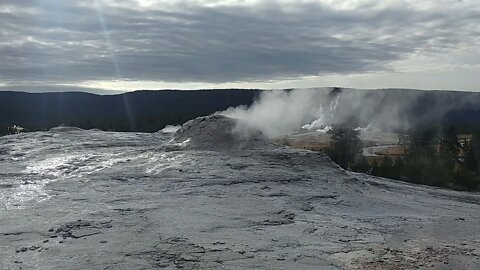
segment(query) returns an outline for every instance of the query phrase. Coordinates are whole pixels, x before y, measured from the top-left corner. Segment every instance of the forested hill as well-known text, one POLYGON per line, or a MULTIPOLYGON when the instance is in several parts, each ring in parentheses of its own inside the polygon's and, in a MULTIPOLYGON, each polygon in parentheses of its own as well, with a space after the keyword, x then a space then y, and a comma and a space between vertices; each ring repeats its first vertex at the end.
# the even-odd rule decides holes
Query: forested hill
MULTIPOLYGON (((96 128, 104 130, 154 132, 168 125, 178 125, 196 117, 208 115, 231 107, 242 105, 249 106, 260 96, 261 90, 222 89, 224 90, 207 90, 177 91, 173 90, 151 91, 139 91, 116 95, 98 95, 78 92, 46 93, 0 92, 0 135, 5 134, 8 126, 19 125, 31 131, 46 130, 59 125, 75 126, 86 129, 96 128)), ((373 121, 392 126, 387 122, 408 122, 410 127, 425 127, 433 125, 448 125, 467 126, 469 130, 480 127, 480 92, 426 91, 402 89, 364 90, 332 88, 312 89, 312 91, 323 91, 327 94, 335 92, 339 96, 336 114, 351 114, 352 118, 360 118, 359 125, 366 126, 373 121)))
POLYGON ((98 95, 78 92, 48 93, 0 92, 0 132, 5 132, 7 127, 17 125, 24 127, 30 130, 43 130, 60 125, 77 126, 85 129, 96 128, 104 130, 155 132, 167 125, 177 125, 197 117, 211 114, 217 111, 221 111, 233 106, 250 105, 259 94, 259 90, 248 90, 227 89, 219 90, 173 91, 168 90, 160 91, 139 91, 116 95, 98 95))
MULTIPOLYGON (((380 123, 384 125, 376 126, 385 129, 398 127, 402 129, 402 125, 397 125, 401 122, 407 123, 403 127, 417 129, 429 128, 436 126, 457 126, 459 131, 469 131, 480 128, 480 92, 447 91, 439 90, 431 91, 408 89, 388 89, 368 90, 342 89, 337 108, 337 112, 347 111, 352 113, 351 118, 359 118, 360 126, 366 127, 370 123, 380 123)), ((397 130, 400 131, 407 131, 409 130, 397 130)))

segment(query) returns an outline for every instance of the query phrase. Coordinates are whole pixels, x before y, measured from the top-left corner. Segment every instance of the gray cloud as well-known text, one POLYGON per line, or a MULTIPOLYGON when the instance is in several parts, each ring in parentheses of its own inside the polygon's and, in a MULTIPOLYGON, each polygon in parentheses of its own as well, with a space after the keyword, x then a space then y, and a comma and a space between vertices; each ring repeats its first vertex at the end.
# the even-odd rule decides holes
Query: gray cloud
POLYGON ((417 52, 436 52, 451 49, 466 43, 474 43, 479 41, 480 14, 478 9, 415 9, 406 5, 393 5, 382 8, 367 6, 352 10, 338 10, 322 4, 311 2, 296 5, 294 10, 285 8, 274 1, 265 1, 256 5, 207 7, 200 5, 178 3, 173 9, 143 9, 136 5, 126 6, 102 5, 97 9, 94 1, 15 0, 7 4, 0 2, 0 64, 0 82, 12 83, 41 82, 69 83, 78 81, 123 79, 132 80, 155 80, 171 82, 221 82, 284 79, 322 74, 349 74, 388 70, 390 63, 417 52))

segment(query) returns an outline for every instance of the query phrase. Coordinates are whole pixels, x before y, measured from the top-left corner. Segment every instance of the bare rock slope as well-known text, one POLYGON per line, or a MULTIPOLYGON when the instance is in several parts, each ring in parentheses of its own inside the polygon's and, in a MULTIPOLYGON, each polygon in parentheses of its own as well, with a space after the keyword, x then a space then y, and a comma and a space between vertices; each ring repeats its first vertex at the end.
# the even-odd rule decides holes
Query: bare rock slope
POLYGON ((188 141, 188 147, 198 149, 207 149, 216 150, 228 148, 229 149, 255 149, 265 147, 270 144, 260 131, 252 130, 243 125, 236 120, 222 115, 210 115, 212 116, 199 117, 184 124, 174 135, 174 141, 180 143, 188 141))
POLYGON ((322 154, 273 146, 260 137, 245 140, 232 137, 230 131, 235 122, 229 118, 215 117, 192 121, 181 129, 173 139, 162 134, 111 133, 98 131, 42 132, 0 137, 0 268, 7 269, 476 269, 480 268, 480 195, 419 186, 343 171, 322 154), (165 151, 166 145, 186 142, 185 146, 165 151))

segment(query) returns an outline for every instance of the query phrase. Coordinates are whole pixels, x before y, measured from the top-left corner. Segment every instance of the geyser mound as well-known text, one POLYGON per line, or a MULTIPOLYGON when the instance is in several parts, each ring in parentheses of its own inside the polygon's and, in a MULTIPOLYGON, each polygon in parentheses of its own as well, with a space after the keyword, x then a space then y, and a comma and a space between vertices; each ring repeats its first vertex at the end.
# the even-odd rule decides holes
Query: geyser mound
POLYGON ((173 141, 176 143, 180 143, 185 144, 185 147, 199 149, 219 149, 230 148, 228 149, 262 148, 270 145, 269 141, 266 138, 259 130, 254 130, 244 125, 236 119, 221 115, 210 115, 212 116, 200 117, 186 122, 174 135, 173 141))
POLYGON ((59 127, 54 127, 50 129, 49 128, 49 132, 56 133, 70 132, 74 132, 85 131, 84 129, 76 127, 68 126, 57 126, 59 127))

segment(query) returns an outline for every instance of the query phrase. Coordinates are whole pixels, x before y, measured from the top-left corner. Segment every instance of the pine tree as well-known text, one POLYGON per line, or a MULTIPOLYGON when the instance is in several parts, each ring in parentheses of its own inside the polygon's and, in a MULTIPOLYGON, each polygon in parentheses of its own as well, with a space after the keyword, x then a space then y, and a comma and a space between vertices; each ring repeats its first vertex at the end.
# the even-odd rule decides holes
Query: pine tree
POLYGON ((380 176, 388 178, 392 178, 393 174, 392 170, 393 168, 393 162, 391 158, 388 155, 383 158, 382 163, 380 166, 379 173, 380 176))
POLYGON ((331 159, 335 162, 342 167, 346 169, 350 169, 356 160, 361 156, 362 152, 362 143, 358 136, 360 132, 352 126, 344 125, 340 125, 334 127, 330 133, 331 135, 331 144, 329 149, 327 152, 331 159))
POLYGON ((474 172, 480 172, 480 134, 474 134, 473 138, 472 139, 469 144, 464 148, 466 148, 465 159, 464 164, 466 168, 474 172))

